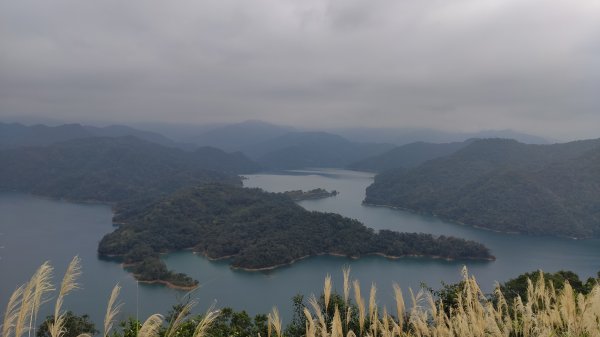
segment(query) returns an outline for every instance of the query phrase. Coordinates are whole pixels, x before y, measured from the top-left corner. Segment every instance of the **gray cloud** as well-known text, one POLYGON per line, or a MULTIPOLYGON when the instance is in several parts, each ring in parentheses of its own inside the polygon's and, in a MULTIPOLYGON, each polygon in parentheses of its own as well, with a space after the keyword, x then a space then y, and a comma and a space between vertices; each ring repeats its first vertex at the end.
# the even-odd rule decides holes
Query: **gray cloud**
POLYGON ((0 0, 0 116, 35 115, 78 121, 102 121, 125 122, 158 121, 202 123, 254 119, 304 126, 380 126, 429 127, 462 131, 509 128, 560 138, 598 137, 600 121, 600 2, 593 0, 425 0, 265 0, 249 1, 217 0, 185 0, 170 2, 154 0, 105 1, 79 0, 0 0))

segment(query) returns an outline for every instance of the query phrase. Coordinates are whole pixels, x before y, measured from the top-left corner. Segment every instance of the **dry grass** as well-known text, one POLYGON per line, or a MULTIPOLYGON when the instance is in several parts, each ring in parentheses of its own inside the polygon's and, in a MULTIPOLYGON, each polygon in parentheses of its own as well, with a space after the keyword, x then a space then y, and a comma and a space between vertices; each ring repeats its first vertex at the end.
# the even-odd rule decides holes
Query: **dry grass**
MULTIPOLYGON (((16 289, 9 298, 0 327, 0 337, 23 337, 32 333, 36 323, 37 314, 41 306, 46 302, 45 296, 54 290, 51 280, 53 269, 47 261, 35 272, 30 281, 16 289)), ((64 325, 65 321, 65 312, 62 308, 65 296, 79 287, 77 280, 81 273, 81 260, 76 256, 69 265, 60 285, 54 308, 54 319, 49 325, 49 331, 52 337, 61 337, 66 333, 64 325)), ((117 284, 112 291, 108 303, 104 323, 104 337, 108 337, 119 314, 121 305, 118 301, 120 288, 117 284)), ((141 327, 137 333, 137 337, 158 337, 163 326, 164 320, 160 314, 150 315, 141 327)), ((196 302, 191 300, 169 323, 165 333, 165 337, 174 337, 183 324, 187 322, 187 316, 196 302)), ((208 328, 219 315, 219 311, 211 308, 196 325, 193 337, 204 337, 208 328)), ((92 337, 87 334, 82 334, 77 337, 92 337)))
POLYGON ((326 310, 328 310, 330 299, 331 298, 332 284, 331 276, 328 273, 326 277, 325 276, 324 289, 324 297, 326 310))
POLYGON ((113 289, 110 296, 108 303, 106 312, 104 320, 104 337, 107 337, 109 333, 113 326, 116 317, 120 311, 121 307, 122 307, 122 303, 117 303, 117 299, 120 293, 121 287, 117 284, 113 289))
MULTIPOLYGON (((306 337, 362 337, 458 337, 485 336, 504 337, 571 336, 600 337, 600 286, 596 285, 588 295, 576 294, 568 283, 559 292, 552 286, 547 286, 542 276, 536 283, 529 282, 527 299, 516 298, 513 303, 508 303, 497 285, 495 292, 495 301, 490 300, 483 294, 474 277, 468 274, 466 268, 463 271, 464 288, 458 295, 458 305, 446 309, 444 303, 436 302, 432 294, 421 290, 415 293, 409 288, 411 308, 407 313, 403 294, 399 286, 394 284, 394 293, 397 317, 391 316, 385 307, 380 314, 375 298, 376 288, 372 285, 369 300, 368 318, 365 312, 364 300, 361 295, 359 281, 354 281, 354 301, 359 311, 357 326, 359 331, 354 331, 348 328, 348 324, 344 327, 341 322, 351 318, 342 316, 336 307, 335 314, 329 325, 320 322, 321 309, 314 298, 309 302, 311 307, 304 310, 307 321, 306 337)), ((344 293, 346 289, 348 275, 344 270, 344 293)))
MULTIPOLYGON (((277 337, 281 337, 282 335, 282 322, 277 308, 273 308, 272 312, 268 314, 268 322, 269 326, 272 326, 276 333, 277 337)), ((269 336, 267 337, 270 337, 270 333, 269 336)), ((271 329, 268 330, 271 331, 271 329)))
MULTIPOLYGON (((600 286, 596 285, 588 295, 577 294, 567 282, 559 292, 552 284, 547 285, 542 275, 535 283, 529 281, 526 299, 518 297, 509 304, 497 285, 493 302, 484 295, 475 280, 464 268, 463 273, 463 287, 458 296, 457 304, 450 308, 435 300, 432 294, 421 289, 416 293, 409 289, 411 305, 408 311, 403 293, 396 283, 393 287, 396 317, 389 314, 387 308, 379 308, 376 298, 377 288, 372 284, 366 308, 358 280, 350 281, 349 269, 344 269, 343 302, 331 301, 333 285, 329 275, 325 278, 323 308, 314 295, 308 300, 309 307, 303 309, 306 320, 305 337, 459 337, 484 336, 507 337, 571 336, 600 337, 600 286), (350 298, 351 284, 354 291, 354 298, 350 298), (344 305, 341 311, 338 305, 344 305)), ((52 268, 48 263, 44 263, 27 283, 17 288, 9 299, 3 317, 0 337, 21 337, 31 333, 39 309, 48 294, 54 290, 51 282, 52 268)), ((72 291, 78 288, 77 279, 80 274, 80 261, 76 256, 71 263, 60 285, 54 309, 55 317, 50 330, 53 337, 61 337, 64 333, 64 312, 62 308, 64 297, 72 291)), ((183 307, 180 313, 174 316, 165 329, 161 330, 165 319, 159 314, 150 316, 138 331, 137 337, 175 337, 196 302, 192 301, 183 307)), ((120 288, 117 284, 111 293, 104 322, 104 337, 108 336, 119 313, 118 297, 120 288)), ((219 312, 211 307, 195 326, 193 337, 206 337, 208 328, 218 316, 219 312)), ((268 317, 269 336, 283 337, 284 333, 279 313, 275 307, 268 317)))
MULTIPOLYGON (((76 255, 69 265, 61 283, 59 294, 55 303, 54 318, 54 322, 49 324, 49 330, 52 337, 62 337, 65 332, 64 330, 65 318, 66 313, 62 309, 65 296, 69 294, 72 291, 76 290, 79 286, 76 281, 81 274, 81 261, 76 255)), ((50 285, 50 280, 47 281, 50 285)))

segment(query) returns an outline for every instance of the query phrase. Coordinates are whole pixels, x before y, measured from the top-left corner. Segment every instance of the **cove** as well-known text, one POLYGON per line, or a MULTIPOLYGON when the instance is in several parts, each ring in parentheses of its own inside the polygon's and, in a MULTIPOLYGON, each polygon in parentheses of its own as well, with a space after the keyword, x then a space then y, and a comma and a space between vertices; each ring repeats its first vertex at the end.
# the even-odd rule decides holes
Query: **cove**
MULTIPOLYGON (((486 291, 490 291, 496 281, 503 282, 521 273, 538 269, 551 272, 566 269, 572 270, 584 278, 595 275, 600 269, 600 245, 598 240, 573 240, 549 237, 536 237, 497 233, 450 223, 431 217, 380 207, 362 205, 365 188, 372 182, 373 176, 367 173, 338 170, 306 170, 288 172, 250 175, 243 181, 246 187, 259 187, 268 191, 279 192, 289 190, 322 188, 340 191, 339 195, 325 199, 300 201, 300 205, 310 210, 338 213, 361 221, 371 228, 449 235, 476 240, 488 246, 498 260, 492 262, 452 261, 412 258, 393 260, 372 256, 354 260, 341 257, 322 256, 301 260, 294 264, 268 272, 247 272, 230 269, 226 261, 210 261, 201 256, 186 252, 170 254, 164 257, 169 268, 186 273, 200 281, 201 287, 192 294, 200 300, 199 312, 214 303, 219 307, 230 306, 237 310, 246 310, 251 314, 266 313, 276 305, 287 320, 290 316, 291 298, 298 293, 307 295, 320 293, 325 275, 332 274, 335 288, 340 289, 342 281, 341 268, 345 265, 351 265, 353 278, 359 279, 365 293, 373 281, 378 287, 378 303, 392 307, 392 282, 398 282, 405 292, 409 286, 416 290, 423 281, 430 287, 438 287, 441 281, 454 282, 460 280, 460 268, 466 264, 486 291)), ((184 293, 161 286, 139 284, 116 263, 98 259, 96 252, 97 244, 103 235, 112 231, 112 214, 109 207, 101 205, 79 204, 12 193, 2 193, 0 199, 0 303, 5 304, 9 294, 32 274, 36 267, 46 260, 50 260, 56 269, 56 279, 60 279, 69 260, 77 253, 83 260, 82 288, 66 299, 65 307, 79 313, 88 313, 97 324, 101 322, 111 288, 118 282, 123 287, 121 299, 125 304, 121 318, 131 315, 144 318, 153 313, 166 313, 171 306, 181 299, 184 293)))

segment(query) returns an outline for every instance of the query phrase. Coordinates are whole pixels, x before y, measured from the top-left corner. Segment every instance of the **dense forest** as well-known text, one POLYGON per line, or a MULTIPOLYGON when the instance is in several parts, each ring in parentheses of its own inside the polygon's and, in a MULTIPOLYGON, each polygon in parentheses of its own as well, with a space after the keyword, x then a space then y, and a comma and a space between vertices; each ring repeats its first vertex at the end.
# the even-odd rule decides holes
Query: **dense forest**
POLYGON ((32 146, 45 146, 70 140, 87 138, 106 137, 119 137, 132 136, 150 142, 172 147, 190 147, 185 144, 176 142, 158 133, 141 130, 122 125, 112 125, 103 127, 99 127, 77 124, 66 124, 55 126, 48 126, 39 124, 29 126, 18 123, 4 123, 0 122, 0 149, 14 148, 32 146))
POLYGON ((276 170, 305 168, 310 167, 335 167, 342 168, 355 161, 385 152, 394 147, 390 144, 374 143, 360 143, 350 141, 340 136, 324 132, 291 132, 281 136, 256 144, 249 148, 245 149, 245 153, 265 167, 276 170))
POLYGON ((202 148, 189 152, 156 144, 129 136, 113 138, 88 138, 71 140, 42 147, 24 147, 0 151, 0 190, 11 190, 79 201, 95 201, 113 203, 128 202, 142 198, 146 199, 170 193, 182 187, 209 182, 227 183, 241 185, 241 181, 237 174, 255 172, 259 166, 239 153, 229 154, 214 148, 202 148))
POLYGON ((500 231, 565 236, 581 238, 600 235, 600 151, 600 140, 591 140, 549 145, 526 145, 513 140, 488 139, 476 141, 452 155, 427 162, 417 168, 390 170, 377 175, 374 182, 367 190, 365 203, 398 207, 414 211, 434 214, 453 221, 500 231))
POLYGON ((363 159, 347 166, 348 169, 361 171, 380 172, 398 168, 411 168, 416 167, 429 160, 449 155, 461 149, 469 144, 473 139, 462 142, 442 143, 436 143, 416 142, 400 146, 381 154, 363 159))
POLYGON ((429 234, 401 233, 389 231, 375 232, 357 221, 330 213, 310 212, 299 206, 285 195, 265 192, 259 189, 242 188, 229 185, 211 184, 181 190, 149 206, 141 206, 125 214, 116 214, 115 221, 121 224, 119 228, 101 240, 98 250, 101 256, 120 256, 126 264, 134 265, 134 274, 144 276, 144 265, 149 258, 153 260, 149 265, 160 272, 148 276, 152 279, 162 279, 163 275, 173 276, 173 273, 163 274, 166 270, 157 267, 159 253, 191 248, 213 259, 228 258, 232 267, 255 270, 272 268, 291 263, 300 258, 322 254, 335 254, 352 257, 370 254, 379 254, 392 257, 415 256, 425 256, 452 259, 494 259, 488 249, 476 242, 445 236, 435 237, 429 234))
POLYGON ((291 198, 292 200, 297 201, 315 199, 319 199, 331 197, 338 195, 338 193, 335 189, 330 192, 322 188, 317 188, 312 190, 306 191, 298 190, 286 191, 282 193, 291 198))

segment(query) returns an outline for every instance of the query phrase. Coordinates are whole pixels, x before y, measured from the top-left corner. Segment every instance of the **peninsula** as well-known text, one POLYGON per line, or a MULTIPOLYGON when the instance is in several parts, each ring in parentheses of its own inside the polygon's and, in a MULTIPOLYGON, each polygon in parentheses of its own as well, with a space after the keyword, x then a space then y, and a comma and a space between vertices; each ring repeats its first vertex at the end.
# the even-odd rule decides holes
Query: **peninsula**
POLYGON ((307 200, 316 199, 321 199, 336 196, 339 194, 335 189, 330 192, 322 188, 317 188, 310 191, 295 190, 283 192, 283 194, 289 197, 295 201, 307 200))
POLYGON ((167 269, 159 254, 187 249, 191 249, 212 259, 227 259, 232 267, 253 271, 271 269, 291 263, 302 258, 325 254, 345 256, 353 258, 375 254, 391 258, 415 256, 449 259, 467 259, 490 260, 494 259, 488 248, 477 242, 451 237, 412 233, 403 233, 385 230, 376 232, 358 221, 336 214, 307 211, 292 200, 279 193, 270 193, 260 190, 220 184, 208 184, 196 187, 182 189, 163 199, 148 206, 144 204, 130 209, 125 213, 118 213, 113 220, 121 225, 101 240, 98 250, 100 255, 117 257, 131 267, 138 280, 159 282, 184 287, 194 286, 196 282, 187 276, 167 269))

